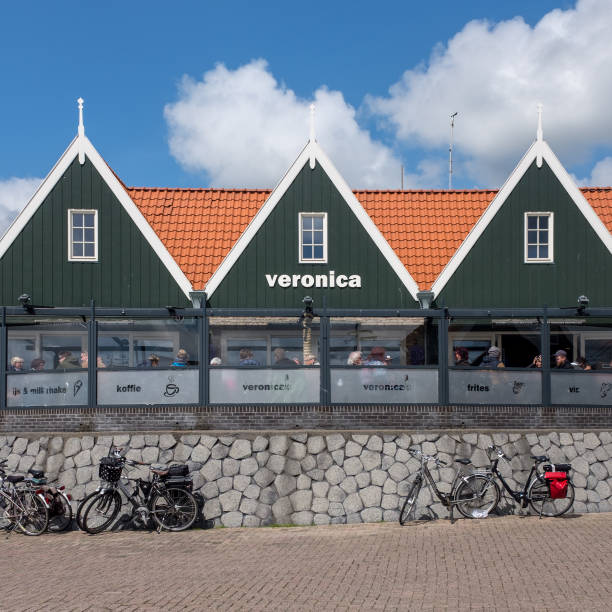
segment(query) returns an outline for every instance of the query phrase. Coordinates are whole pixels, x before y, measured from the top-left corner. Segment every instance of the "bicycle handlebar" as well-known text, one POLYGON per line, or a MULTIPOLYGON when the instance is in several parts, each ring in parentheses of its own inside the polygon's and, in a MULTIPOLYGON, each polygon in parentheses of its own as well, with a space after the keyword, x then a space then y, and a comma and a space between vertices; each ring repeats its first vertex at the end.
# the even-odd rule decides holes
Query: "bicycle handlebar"
POLYGON ((409 448, 408 451, 411 454, 416 457, 421 457, 425 461, 432 461, 438 465, 447 466, 448 463, 440 459, 438 459, 434 456, 424 454, 420 449, 409 448))

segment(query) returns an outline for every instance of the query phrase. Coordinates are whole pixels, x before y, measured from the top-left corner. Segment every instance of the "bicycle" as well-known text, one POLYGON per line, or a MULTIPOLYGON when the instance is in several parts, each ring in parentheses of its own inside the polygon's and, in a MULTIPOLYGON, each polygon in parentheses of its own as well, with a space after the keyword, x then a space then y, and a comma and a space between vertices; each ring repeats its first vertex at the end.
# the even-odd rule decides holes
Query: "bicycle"
POLYGON ((455 507, 465 518, 484 518, 497 507, 500 499, 500 489, 489 470, 473 470, 466 472, 467 467, 472 462, 468 459, 461 458, 454 461, 462 466, 455 474, 449 494, 439 490, 428 467, 428 462, 432 462, 439 466, 449 466, 446 462, 424 453, 417 449, 411 448, 407 451, 420 461, 421 465, 413 481, 399 516, 399 521, 402 526, 410 520, 411 514, 416 506, 416 501, 424 483, 449 511, 451 522, 453 522, 453 511, 455 507))
POLYGON ((492 443, 487 450, 489 459, 491 463, 491 473, 498 478, 505 489, 515 502, 519 503, 524 510, 529 504, 539 516, 558 517, 568 512, 573 505, 575 495, 575 491, 569 476, 570 464, 552 465, 543 465, 543 472, 538 471, 539 466, 551 460, 546 456, 530 456, 534 461, 533 465, 522 490, 513 490, 504 478, 498 468, 499 460, 506 458, 502 450, 492 443), (556 469, 567 474, 567 497, 555 498, 551 497, 550 486, 544 475, 547 471, 554 471, 556 469))
POLYGON ((27 535, 37 536, 42 534, 47 528, 49 519, 47 507, 39 495, 43 490, 31 490, 30 487, 18 488, 14 485, 25 480, 25 475, 7 475, 3 467, 7 460, 0 460, 0 527, 10 533, 17 527, 27 535))
POLYGON ((42 470, 31 469, 27 471, 30 476, 25 478, 24 482, 26 487, 33 491, 40 497, 47 507, 49 517, 48 530, 52 532, 61 532, 71 527, 73 515, 71 503, 71 495, 66 492, 64 485, 60 486, 53 486, 53 483, 49 483, 42 470))
POLYGON ((102 483, 98 491, 82 501, 80 515, 83 529, 89 533, 94 534, 102 532, 114 522, 122 506, 121 492, 132 506, 132 512, 129 519, 140 525, 147 526, 151 517, 156 524, 159 530, 182 531, 191 527, 197 518, 198 506, 194 497, 186 488, 167 486, 162 479, 168 475, 169 470, 161 470, 153 468, 148 464, 138 461, 126 459, 121 452, 117 451, 110 456, 101 459, 99 473, 102 483), (152 480, 123 478, 123 480, 134 480, 136 487, 132 490, 120 479, 125 466, 148 466, 153 476, 152 480))

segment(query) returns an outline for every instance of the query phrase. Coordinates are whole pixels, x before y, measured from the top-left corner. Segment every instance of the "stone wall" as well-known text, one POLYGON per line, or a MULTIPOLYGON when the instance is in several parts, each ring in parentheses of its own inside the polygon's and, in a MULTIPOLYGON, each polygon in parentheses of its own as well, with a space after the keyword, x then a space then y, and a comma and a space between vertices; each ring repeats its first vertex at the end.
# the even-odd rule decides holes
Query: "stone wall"
MULTIPOLYGON (((25 472, 32 467, 44 469, 50 478, 58 478, 78 501, 97 487, 99 459, 107 454, 111 445, 131 448, 126 457, 149 463, 187 462, 193 477, 195 490, 199 490, 205 499, 204 516, 224 526, 257 526, 271 524, 317 524, 396 521, 406 492, 406 479, 420 464, 406 451, 411 445, 450 463, 456 458, 468 456, 478 468, 488 465, 485 449, 492 442, 502 447, 510 462, 499 465, 515 487, 526 478, 532 464, 530 454, 547 454, 553 463, 572 462, 572 479, 576 489, 575 512, 612 511, 612 435, 609 431, 528 433, 521 432, 371 433, 326 433, 297 431, 286 433, 213 434, 209 432, 184 434, 160 433, 126 434, 111 436, 0 436, 0 458, 8 457, 8 471, 25 472)), ((423 490, 418 503, 440 516, 447 516, 447 511, 423 490)), ((455 472, 449 467, 431 470, 435 479, 448 491, 455 472)), ((129 475, 147 477, 147 468, 134 468, 129 475)))

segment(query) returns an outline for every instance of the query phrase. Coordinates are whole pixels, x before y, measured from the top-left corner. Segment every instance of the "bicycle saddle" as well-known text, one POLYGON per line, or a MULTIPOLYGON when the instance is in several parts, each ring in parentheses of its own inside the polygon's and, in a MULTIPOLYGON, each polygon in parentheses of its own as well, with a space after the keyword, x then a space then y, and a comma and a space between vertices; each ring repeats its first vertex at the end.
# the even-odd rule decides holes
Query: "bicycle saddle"
POLYGON ((455 462, 465 465, 469 465, 471 462, 471 460, 466 458, 458 458, 460 459, 455 459, 455 462))
POLYGON ((22 475, 8 475, 6 478, 7 481, 12 483, 14 484, 20 482, 21 482, 26 478, 22 475))
POLYGON ((546 461, 548 461, 548 458, 545 456, 531 456, 531 458, 540 463, 546 461))
POLYGON ((33 478, 38 479, 44 478, 44 471, 42 470, 31 469, 27 472, 32 475, 33 478))
POLYGON ((158 476, 162 477, 167 475, 169 471, 168 469, 163 470, 159 469, 151 468, 150 471, 154 474, 158 475, 158 476))

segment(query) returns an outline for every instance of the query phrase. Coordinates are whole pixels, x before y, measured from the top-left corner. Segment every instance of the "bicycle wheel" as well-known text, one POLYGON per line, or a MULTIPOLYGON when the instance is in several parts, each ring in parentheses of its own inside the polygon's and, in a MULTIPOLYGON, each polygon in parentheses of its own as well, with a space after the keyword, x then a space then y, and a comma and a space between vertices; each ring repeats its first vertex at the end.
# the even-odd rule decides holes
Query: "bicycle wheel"
POLYGON ((84 531, 83 522, 83 517, 86 509, 89 504, 93 498, 99 495, 99 491, 94 491, 85 497, 79 504, 77 508, 76 517, 76 521, 77 525, 80 530, 84 531))
POLYGON ((564 498, 559 498, 555 499, 550 497, 550 492, 548 484, 542 477, 537 477, 532 480, 527 491, 527 495, 531 508, 539 515, 550 517, 555 517, 560 516, 567 512, 572 506, 574 501, 575 493, 572 483, 568 479, 568 485, 567 496, 564 498))
POLYGON ((100 493, 92 500, 84 511, 82 521, 84 530, 91 534, 96 534, 103 531, 112 524, 120 510, 122 504, 120 494, 116 491, 109 491, 104 493, 100 493))
POLYGON ((48 510, 43 500, 31 491, 24 490, 16 493, 16 505, 18 503, 16 521, 21 530, 27 535, 35 536, 40 535, 47 529, 48 523, 48 510))
POLYGON ((500 492, 498 484, 490 477, 478 474, 474 474, 462 482, 457 488, 453 500, 457 508, 462 515, 467 518, 486 518, 490 512, 494 511, 498 504, 500 499, 500 492))
POLYGON ((399 520, 400 525, 404 525, 409 519, 411 513, 416 503, 422 484, 422 479, 418 476, 413 483, 409 491, 400 513, 399 520))
POLYGON ((60 532, 66 530, 71 525, 73 516, 72 508, 70 502, 65 496, 58 492, 52 496, 49 511, 49 531, 56 532, 60 532))
POLYGON ((184 489, 178 488, 168 488, 157 493, 152 499, 150 505, 151 514, 156 523, 163 529, 171 531, 181 531, 190 528, 197 518, 198 508, 197 502, 191 493, 184 489))

